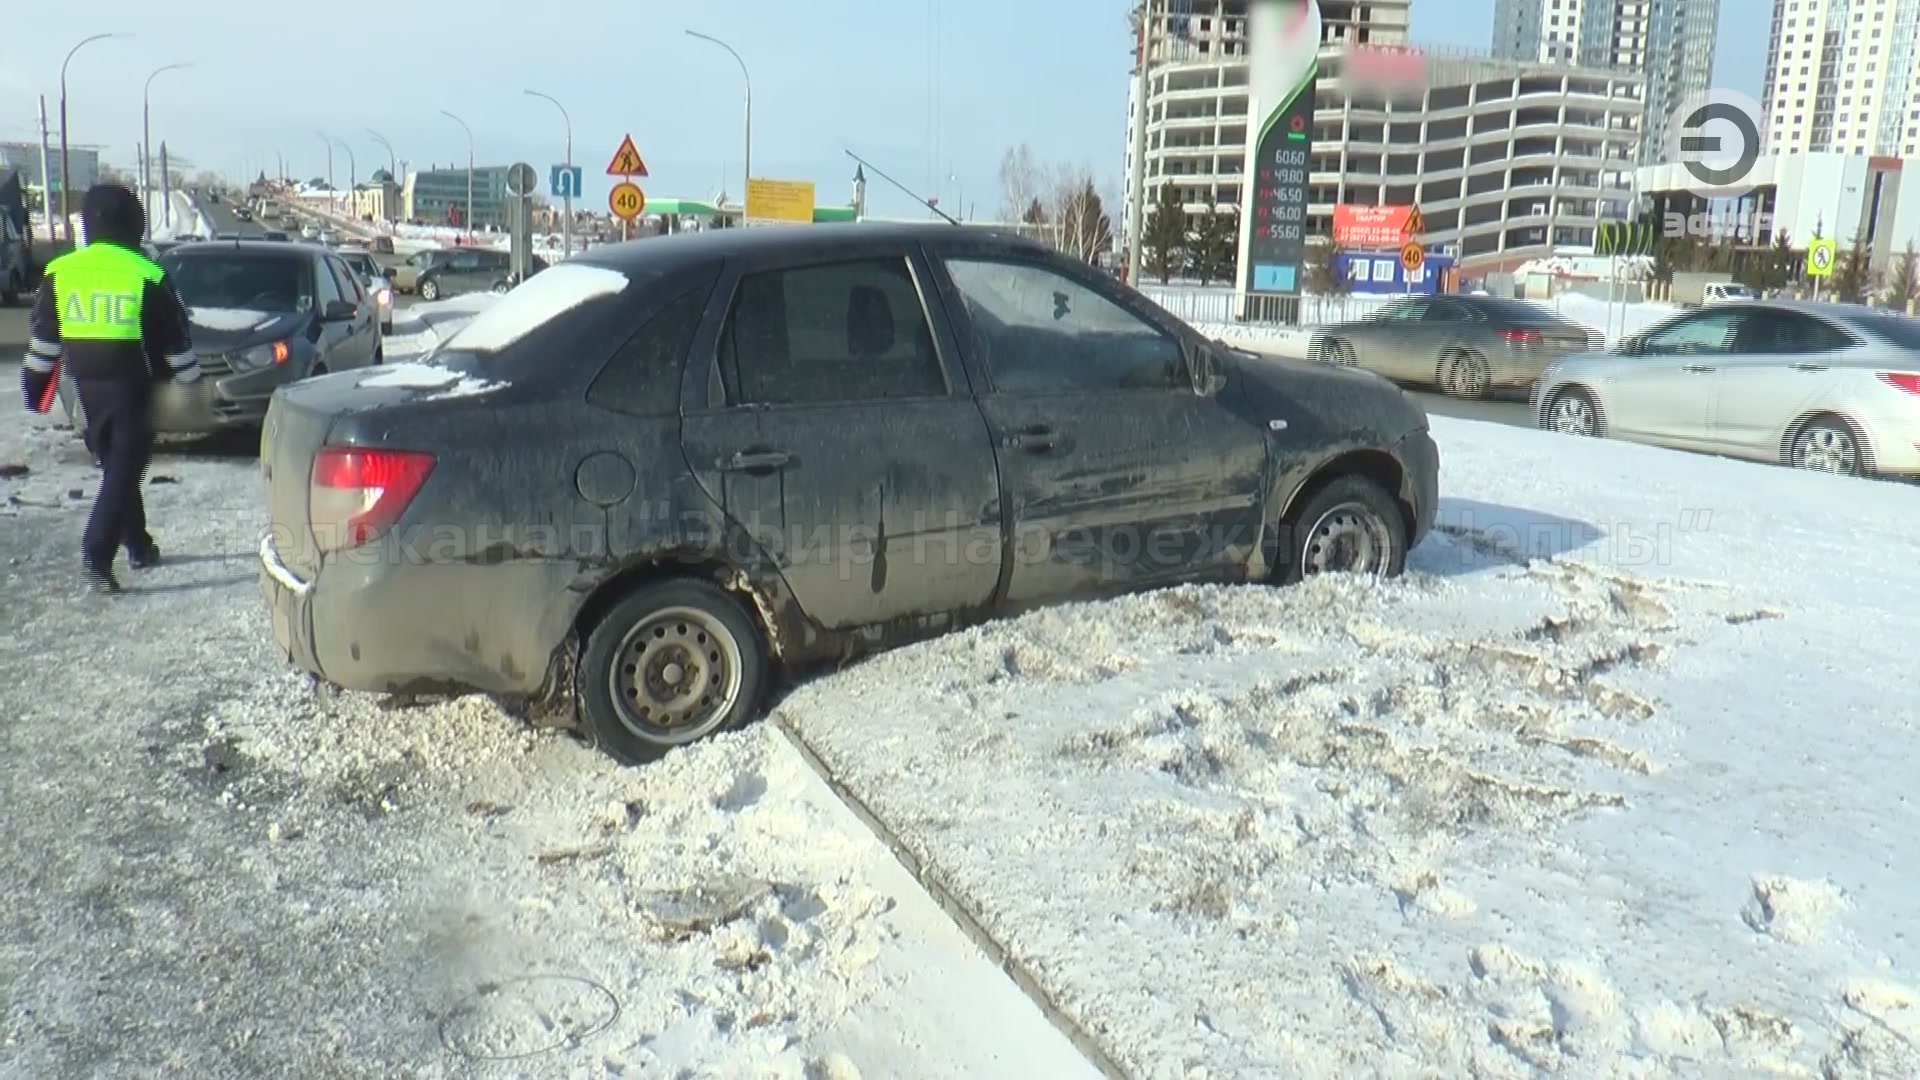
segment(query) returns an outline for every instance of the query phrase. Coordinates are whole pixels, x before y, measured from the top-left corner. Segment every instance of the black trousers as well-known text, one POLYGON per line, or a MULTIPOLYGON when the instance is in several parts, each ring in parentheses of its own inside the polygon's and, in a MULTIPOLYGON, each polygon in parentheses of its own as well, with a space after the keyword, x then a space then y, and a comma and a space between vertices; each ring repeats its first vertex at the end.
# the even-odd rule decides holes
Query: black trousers
POLYGON ((88 422, 87 443, 103 464, 103 478, 83 537, 83 553, 89 567, 111 568, 119 548, 142 552, 154 544, 147 527, 142 488, 151 461, 154 439, 150 416, 151 386, 127 382, 87 380, 75 382, 88 422))

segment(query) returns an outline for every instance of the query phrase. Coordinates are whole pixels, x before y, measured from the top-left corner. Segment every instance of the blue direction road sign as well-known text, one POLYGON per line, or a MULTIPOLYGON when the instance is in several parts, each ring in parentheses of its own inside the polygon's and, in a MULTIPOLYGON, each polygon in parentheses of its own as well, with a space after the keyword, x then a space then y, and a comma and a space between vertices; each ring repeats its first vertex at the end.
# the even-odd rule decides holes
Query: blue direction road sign
POLYGON ((580 197, 582 189, 582 168, 578 166, 570 166, 559 164, 551 167, 551 196, 557 198, 580 197))

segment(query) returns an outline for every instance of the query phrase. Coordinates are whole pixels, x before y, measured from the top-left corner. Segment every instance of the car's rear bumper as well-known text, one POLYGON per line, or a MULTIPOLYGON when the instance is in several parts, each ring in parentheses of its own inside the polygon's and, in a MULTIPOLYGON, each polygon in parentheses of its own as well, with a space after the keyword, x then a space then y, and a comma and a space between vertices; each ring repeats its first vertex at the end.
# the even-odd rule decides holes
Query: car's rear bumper
POLYGON ((270 613, 276 646, 295 667, 345 689, 375 692, 481 692, 528 695, 542 689, 555 650, 566 639, 566 584, 574 571, 562 563, 533 561, 482 564, 459 558, 441 558, 428 547, 419 550, 379 544, 329 557, 307 578, 288 566, 274 532, 259 545, 260 587, 270 613))

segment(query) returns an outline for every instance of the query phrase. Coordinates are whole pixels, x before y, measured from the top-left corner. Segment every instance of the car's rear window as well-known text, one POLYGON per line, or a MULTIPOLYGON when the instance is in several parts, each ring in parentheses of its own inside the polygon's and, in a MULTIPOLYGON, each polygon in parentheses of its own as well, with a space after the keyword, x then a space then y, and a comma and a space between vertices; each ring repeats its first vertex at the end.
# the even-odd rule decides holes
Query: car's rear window
POLYGON ((1563 316, 1540 305, 1526 301, 1493 297, 1474 297, 1466 302, 1492 319, 1518 325, 1539 326, 1559 326, 1569 322, 1563 316))
POLYGON ((502 297, 491 302, 463 327, 450 336, 431 358, 451 363, 459 360, 466 364, 501 352, 565 314, 591 302, 621 293, 631 284, 628 275, 613 269, 579 263, 566 263, 533 276, 502 297))
POLYGON ((1920 319, 1891 313, 1872 313, 1849 316, 1848 321, 1874 334, 1905 348, 1920 350, 1920 319))

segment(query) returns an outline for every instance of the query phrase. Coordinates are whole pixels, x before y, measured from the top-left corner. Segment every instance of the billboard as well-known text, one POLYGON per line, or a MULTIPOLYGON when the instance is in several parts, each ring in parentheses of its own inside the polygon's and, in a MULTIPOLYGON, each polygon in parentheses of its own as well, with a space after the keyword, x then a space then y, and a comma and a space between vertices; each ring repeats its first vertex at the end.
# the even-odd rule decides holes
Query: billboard
POLYGON ((1416 238, 1420 231, 1417 208, 1409 206, 1339 204, 1334 208, 1333 239, 1336 246, 1349 249, 1397 249, 1409 240, 1416 238))
POLYGON ((747 184, 745 215, 748 220, 812 223, 814 219, 815 197, 815 186, 813 182, 751 178, 747 184))
POLYGON ((1275 296, 1298 296, 1304 255, 1308 189, 1321 19, 1317 0, 1253 0, 1249 15, 1249 108, 1248 145, 1245 173, 1250 181, 1242 190, 1239 287, 1241 293, 1275 296))

